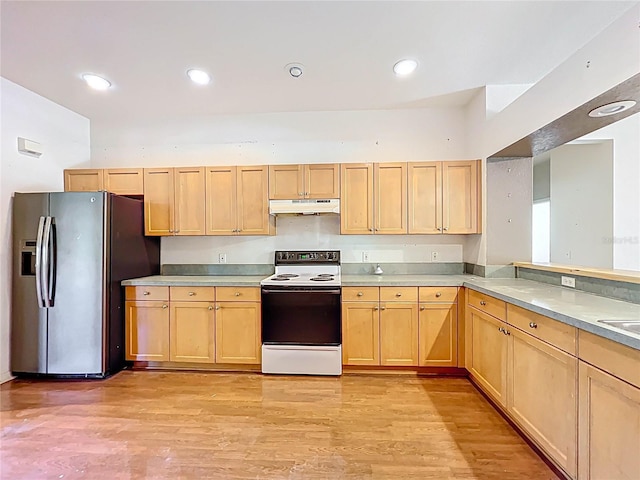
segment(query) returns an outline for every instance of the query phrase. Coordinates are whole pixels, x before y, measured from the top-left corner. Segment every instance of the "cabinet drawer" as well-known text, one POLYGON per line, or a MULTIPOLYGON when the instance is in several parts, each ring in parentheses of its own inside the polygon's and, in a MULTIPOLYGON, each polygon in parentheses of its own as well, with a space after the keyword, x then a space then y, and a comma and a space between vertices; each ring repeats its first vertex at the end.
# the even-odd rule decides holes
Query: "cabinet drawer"
POLYGON ((216 301, 260 301, 261 295, 260 288, 254 287, 216 287, 216 301))
POLYGON ((194 301, 213 302, 215 299, 215 287, 199 286, 170 286, 170 297, 171 301, 194 301))
POLYGON ((418 296, 418 287, 380 287, 380 301, 384 301, 387 302, 391 301, 410 302, 417 302, 418 296))
POLYGON ((419 287, 419 302, 432 302, 457 303, 458 287, 419 287))
POLYGON ((372 301, 377 302, 379 299, 379 287, 342 287, 342 302, 355 301, 372 301))
POLYGON ((577 335, 575 327, 568 325, 562 323, 545 316, 532 312, 511 304, 507 304, 507 322, 512 325, 539 339, 544 341, 574 356, 577 354, 576 343, 576 337, 577 335))
POLYGON ((506 321, 506 302, 473 290, 468 290, 468 304, 501 320, 506 321))
POLYGON ((169 301, 169 286, 125 286, 125 300, 144 300, 169 301))

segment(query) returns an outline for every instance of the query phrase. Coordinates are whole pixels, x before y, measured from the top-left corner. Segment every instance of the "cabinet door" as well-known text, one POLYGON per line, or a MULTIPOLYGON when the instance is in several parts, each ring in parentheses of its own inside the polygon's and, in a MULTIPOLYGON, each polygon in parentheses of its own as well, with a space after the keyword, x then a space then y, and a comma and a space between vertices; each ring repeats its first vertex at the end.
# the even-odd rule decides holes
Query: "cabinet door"
POLYGON ((268 169, 264 166, 239 166, 237 169, 237 208, 238 216, 237 227, 239 235, 269 235, 274 233, 274 219, 269 215, 268 204, 268 169))
POLYGON ((269 168, 269 199, 297 199, 304 198, 303 173, 303 165, 271 165, 269 168))
POLYGON ((616 378, 580 360, 579 365, 579 451, 578 462, 580 479, 589 480, 594 479, 637 480, 640 476, 640 389, 616 378))
POLYGON ((174 231, 174 175, 173 168, 154 168, 150 169, 144 169, 144 198, 145 220, 145 234, 150 236, 173 235, 174 231))
POLYGON ((177 362, 215 363, 215 338, 214 305, 208 302, 172 302, 170 304, 170 360, 177 362))
POLYGON ((149 301, 126 301, 125 306, 125 327, 126 347, 125 356, 126 360, 141 361, 169 361, 169 310, 167 302, 149 301))
POLYGON ((375 200, 374 209, 375 222, 374 228, 376 234, 407 234, 407 163, 381 163, 375 164, 374 175, 374 196, 375 200))
POLYGON ((143 168, 124 168, 122 169, 106 169, 103 171, 104 181, 104 188, 109 192, 121 195, 143 195, 143 168))
POLYGON ((389 303, 380 304, 380 365, 406 366, 418 366, 418 308, 417 304, 389 303))
POLYGON ((578 362, 576 358, 513 327, 508 327, 508 389, 507 402, 509 414, 564 471, 572 478, 576 478, 577 468, 577 378, 578 362))
POLYGON ((231 166, 227 167, 207 167, 206 172, 206 235, 235 235, 237 227, 237 184, 236 167, 231 166))
POLYGON ((64 191, 84 192, 85 191, 99 191, 104 190, 103 179, 103 169, 68 169, 64 171, 64 191))
POLYGON ((408 233, 413 234, 435 234, 442 233, 442 162, 426 162, 422 163, 408 163, 408 233))
POLYGON ((339 164, 312 164, 304 166, 304 188, 305 198, 314 199, 331 199, 340 198, 339 168, 339 164))
POLYGON ((453 367, 457 366, 457 338, 458 333, 457 304, 449 304, 429 303, 420 305, 419 314, 419 366, 449 366, 453 367))
POLYGON ((174 233, 177 235, 205 235, 205 171, 204 167, 176 167, 174 170, 174 185, 175 189, 174 202, 174 233))
POLYGON ((470 349, 470 365, 467 366, 474 378, 484 390, 502 405, 506 407, 506 380, 507 358, 507 336, 501 331, 507 327, 505 323, 472 308, 468 308, 468 320, 471 331, 471 345, 465 347, 470 349))
POLYGON ((342 352, 344 365, 380 365, 379 348, 379 307, 377 302, 342 302, 342 352))
POLYGON ((246 364, 261 364, 261 317, 260 302, 218 302, 216 308, 216 363, 246 364))
POLYGON ((478 216, 479 212, 478 197, 478 161, 452 161, 450 162, 442 162, 443 194, 443 232, 449 234, 465 234, 478 232, 478 216))
POLYGON ((341 234, 373 234, 373 166, 370 164, 342 164, 341 169, 341 212, 340 216, 341 228, 341 234))

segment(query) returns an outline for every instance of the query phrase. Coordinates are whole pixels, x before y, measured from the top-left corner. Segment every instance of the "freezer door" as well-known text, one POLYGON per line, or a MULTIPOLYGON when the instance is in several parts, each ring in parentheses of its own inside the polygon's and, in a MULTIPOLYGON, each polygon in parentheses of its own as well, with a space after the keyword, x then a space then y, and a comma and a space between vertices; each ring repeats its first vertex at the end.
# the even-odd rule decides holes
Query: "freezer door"
POLYGON ((100 374, 105 372, 104 344, 105 340, 105 280, 106 192, 66 192, 50 194, 50 215, 52 219, 52 239, 49 252, 44 257, 55 263, 44 267, 52 271, 48 299, 52 305, 48 310, 48 373, 56 375, 100 374))
POLYGON ((11 371, 15 373, 47 373, 47 309, 38 307, 38 296, 36 292, 36 245, 40 220, 48 216, 49 202, 49 193, 16 193, 13 202, 13 230, 12 249, 13 262, 11 333, 11 371))

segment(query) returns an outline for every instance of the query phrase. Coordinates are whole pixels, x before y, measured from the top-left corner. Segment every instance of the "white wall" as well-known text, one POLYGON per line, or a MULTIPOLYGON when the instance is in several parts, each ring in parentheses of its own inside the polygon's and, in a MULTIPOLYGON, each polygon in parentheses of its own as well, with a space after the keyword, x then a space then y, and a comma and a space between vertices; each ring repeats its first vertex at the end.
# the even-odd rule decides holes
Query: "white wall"
POLYGON ((550 174, 550 262, 567 265, 583 265, 599 268, 613 268, 613 243, 606 241, 613 236, 613 143, 610 139, 597 143, 564 145, 551 151, 550 174))
POLYGON ((613 145, 613 236, 611 239, 613 246, 613 268, 627 270, 640 270, 640 112, 581 138, 580 141, 590 141, 612 139, 613 145))
POLYGON ((12 264, 11 259, 11 226, 12 220, 11 211, 12 199, 14 191, 63 191, 63 168, 87 166, 90 160, 90 129, 89 120, 73 112, 3 78, 0 78, 1 129, 0 172, 0 382, 6 381, 10 376, 9 356, 11 277, 12 264), (17 137, 22 137, 41 143, 45 151, 39 159, 22 154, 17 151, 17 137))

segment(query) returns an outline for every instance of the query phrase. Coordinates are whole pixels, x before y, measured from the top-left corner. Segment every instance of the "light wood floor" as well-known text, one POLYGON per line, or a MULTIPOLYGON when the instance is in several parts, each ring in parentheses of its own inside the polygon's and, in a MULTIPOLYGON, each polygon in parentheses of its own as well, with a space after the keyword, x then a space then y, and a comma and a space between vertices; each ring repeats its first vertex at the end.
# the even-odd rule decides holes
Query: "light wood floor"
POLYGON ((0 475, 2 479, 227 479, 521 479, 534 480, 558 478, 464 378, 419 378, 403 376, 275 377, 247 374, 125 371, 106 381, 73 382, 13 381, 0 388, 0 475))

